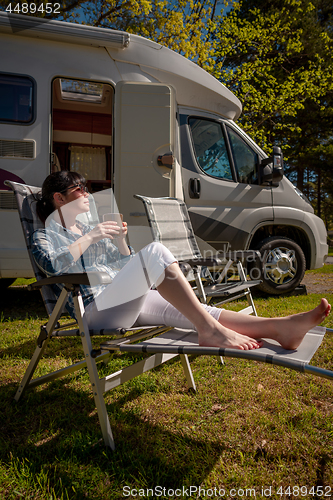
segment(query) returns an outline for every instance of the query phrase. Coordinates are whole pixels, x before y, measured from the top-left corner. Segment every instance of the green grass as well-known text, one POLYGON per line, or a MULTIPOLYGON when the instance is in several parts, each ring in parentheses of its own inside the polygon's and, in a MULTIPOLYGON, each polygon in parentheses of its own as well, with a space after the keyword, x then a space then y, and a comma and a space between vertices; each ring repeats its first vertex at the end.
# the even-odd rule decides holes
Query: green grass
MULTIPOLYGON (((41 499, 46 500, 89 499, 108 500, 128 498, 221 498, 212 494, 214 488, 226 490, 225 498, 254 498, 252 488, 256 489, 256 498, 265 498, 260 489, 272 487, 270 498, 319 498, 315 495, 288 495, 287 487, 302 486, 308 489, 333 486, 333 387, 330 381, 304 375, 289 370, 246 360, 228 359, 223 367, 216 358, 198 357, 190 360, 198 390, 196 394, 187 391, 180 362, 172 361, 131 381, 108 393, 105 398, 116 443, 116 451, 112 454, 101 442, 101 433, 86 370, 26 392, 19 403, 12 402, 16 389, 34 349, 36 336, 46 317, 38 292, 29 292, 23 287, 11 287, 2 298, 0 349, 0 396, 1 400, 0 425, 0 499, 41 499), (153 496, 145 491, 159 486, 167 490, 157 490, 153 496), (185 495, 172 495, 172 490, 180 490, 185 487, 185 495), (189 491, 190 486, 202 489, 200 495, 193 490, 189 491), (235 496, 230 489, 241 490, 235 496)), ((295 297, 256 299, 258 314, 266 316, 283 315, 312 308, 319 302, 319 294, 295 297)), ((79 339, 54 339, 39 368, 41 374, 83 357, 79 339)), ((333 358, 333 337, 327 336, 313 363, 331 369, 333 358)), ((139 358, 135 356, 115 354, 107 366, 100 366, 100 375, 112 372, 139 358)), ((241 302, 232 306, 235 311, 245 304, 241 302)), ((325 325, 333 327, 332 318, 327 318, 325 325)))
POLYGON ((316 274, 329 274, 333 273, 333 264, 325 264, 324 266, 320 268, 307 271, 307 273, 316 274))
POLYGON ((21 286, 26 286, 36 281, 36 279, 34 278, 27 279, 23 278, 17 278, 13 284, 10 286, 16 286, 14 287, 21 286))

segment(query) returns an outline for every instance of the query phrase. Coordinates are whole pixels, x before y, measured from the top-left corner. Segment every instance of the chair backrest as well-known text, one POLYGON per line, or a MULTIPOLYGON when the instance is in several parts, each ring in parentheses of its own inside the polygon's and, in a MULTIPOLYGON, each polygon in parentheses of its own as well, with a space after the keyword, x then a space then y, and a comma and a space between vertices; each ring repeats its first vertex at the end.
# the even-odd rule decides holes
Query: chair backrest
MULTIPOLYGON (((11 181, 5 181, 5 184, 11 188, 14 192, 18 210, 22 227, 27 248, 33 271, 37 281, 46 277, 45 275, 37 265, 32 255, 30 242, 30 238, 33 232, 44 227, 44 225, 39 218, 36 211, 36 204, 41 195, 41 188, 11 181)), ((51 314, 56 303, 57 299, 52 286, 42 286, 41 291, 42 297, 48 314, 51 314)), ((96 207, 92 195, 89 199, 90 203, 90 211, 86 214, 80 214, 79 220, 91 225, 98 223, 98 216, 96 207)))
MULTIPOLYGON (((14 192, 18 210, 29 257, 37 281, 45 277, 45 275, 38 267, 35 262, 31 252, 30 238, 32 233, 38 229, 43 228, 44 224, 40 220, 36 211, 36 205, 37 201, 40 197, 41 188, 10 181, 5 181, 5 184, 9 186, 14 192)), ((56 302, 56 297, 51 287, 41 287, 41 293, 48 314, 50 315, 56 302)))
POLYGON ((184 260, 202 257, 201 253, 197 244, 195 236, 186 205, 183 201, 175 198, 153 198, 135 194, 135 198, 141 200, 144 204, 149 224, 152 231, 154 241, 158 241, 164 244, 173 254, 179 260, 184 260))

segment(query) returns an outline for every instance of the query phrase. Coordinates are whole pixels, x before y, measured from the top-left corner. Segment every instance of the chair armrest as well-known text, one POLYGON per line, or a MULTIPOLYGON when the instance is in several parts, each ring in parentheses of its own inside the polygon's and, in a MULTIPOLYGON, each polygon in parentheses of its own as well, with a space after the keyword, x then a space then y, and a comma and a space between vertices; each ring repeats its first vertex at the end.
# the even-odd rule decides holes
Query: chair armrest
POLYGON ((192 267, 192 268, 196 266, 216 267, 218 266, 219 267, 225 265, 225 261, 223 259, 211 257, 212 258, 201 258, 189 259, 185 261, 180 261, 183 265, 186 264, 192 267))
POLYGON ((260 252, 253 250, 246 250, 242 251, 241 250, 237 251, 232 251, 223 253, 219 253, 218 257, 199 258, 184 260, 184 263, 188 264, 192 267, 196 266, 217 267, 223 266, 226 264, 226 260, 238 261, 239 260, 246 260, 250 258, 254 260, 257 258, 260 258, 260 252))
POLYGON ((185 261, 179 261, 179 266, 184 275, 186 276, 191 272, 192 268, 192 266, 188 263, 185 261))
POLYGON ((106 285, 111 283, 111 277, 107 273, 101 272, 91 272, 87 273, 69 273, 50 277, 44 278, 27 286, 29 290, 38 289, 44 286, 61 283, 67 285, 88 285, 92 286, 99 285, 106 285))
POLYGON ((261 254, 258 250, 239 250, 235 251, 225 252, 225 258, 235 260, 246 260, 250 258, 257 259, 255 258, 260 258, 261 254))

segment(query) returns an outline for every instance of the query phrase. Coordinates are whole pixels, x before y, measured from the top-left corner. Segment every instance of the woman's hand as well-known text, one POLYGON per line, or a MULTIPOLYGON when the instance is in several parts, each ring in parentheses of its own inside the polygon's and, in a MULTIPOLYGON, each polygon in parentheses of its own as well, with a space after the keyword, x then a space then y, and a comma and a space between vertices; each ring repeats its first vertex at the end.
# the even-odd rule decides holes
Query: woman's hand
POLYGON ((127 233, 127 224, 123 222, 123 226, 126 225, 126 231, 124 234, 124 227, 120 228, 115 221, 105 221, 95 226, 93 230, 88 233, 92 241, 90 242, 95 243, 105 238, 113 239, 120 236, 125 237, 127 233))
POLYGON ((120 236, 118 237, 117 244, 118 248, 120 253, 125 256, 130 255, 130 251, 128 246, 127 245, 126 241, 126 237, 128 230, 127 226, 127 222, 122 222, 122 226, 120 236))
POLYGON ((127 223, 128 222, 122 222, 121 237, 124 238, 125 238, 128 232, 127 223))
POLYGON ((127 234, 127 223, 122 221, 122 228, 119 227, 115 221, 104 221, 95 226, 91 231, 72 244, 68 247, 75 261, 83 254, 92 243, 96 243, 105 238, 112 239, 118 238, 117 244, 119 251, 122 255, 130 255, 130 251, 127 245, 125 238, 127 234))
POLYGON ((130 251, 127 245, 126 240, 126 236, 128 231, 127 222, 122 222, 122 227, 119 227, 115 221, 104 221, 96 226, 88 235, 91 239, 91 243, 95 243, 99 241, 104 238, 108 238, 112 240, 117 239, 116 243, 118 247, 119 252, 123 255, 130 255, 130 251))

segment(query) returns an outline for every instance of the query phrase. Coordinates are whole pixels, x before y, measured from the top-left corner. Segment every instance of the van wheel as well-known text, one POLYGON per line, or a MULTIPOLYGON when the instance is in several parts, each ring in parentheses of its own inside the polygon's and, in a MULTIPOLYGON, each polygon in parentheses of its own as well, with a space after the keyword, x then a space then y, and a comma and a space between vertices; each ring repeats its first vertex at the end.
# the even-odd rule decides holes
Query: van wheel
POLYGON ((257 248, 262 256, 259 262, 258 260, 251 266, 250 273, 251 279, 261 279, 262 281, 258 288, 267 293, 274 295, 290 292, 296 288, 301 282, 304 276, 306 268, 306 262, 304 254, 300 246, 290 239, 283 237, 269 237, 261 242, 257 248))

